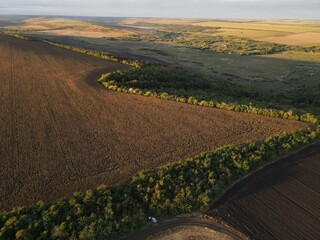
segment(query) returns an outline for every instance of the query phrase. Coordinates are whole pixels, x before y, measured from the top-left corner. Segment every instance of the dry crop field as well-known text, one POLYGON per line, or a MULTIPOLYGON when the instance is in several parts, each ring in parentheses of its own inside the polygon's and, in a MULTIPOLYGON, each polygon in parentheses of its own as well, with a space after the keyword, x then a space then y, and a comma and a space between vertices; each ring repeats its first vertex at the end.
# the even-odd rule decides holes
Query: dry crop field
POLYGON ((60 36, 73 36, 78 37, 101 38, 106 38, 104 37, 113 38, 126 37, 135 34, 135 32, 123 29, 120 29, 109 26, 103 26, 83 21, 73 19, 61 18, 54 18, 36 17, 34 18, 29 18, 24 20, 20 24, 10 25, 10 24, 3 29, 10 29, 10 30, 31 32, 35 31, 40 33, 49 34, 60 36))
POLYGON ((320 162, 320 145, 318 144, 309 147, 303 151, 295 155, 279 161, 274 165, 263 170, 253 175, 239 186, 234 187, 219 204, 221 206, 211 214, 219 217, 239 230, 254 239, 318 239, 319 235, 320 223, 319 219, 320 213, 320 182, 319 178, 320 162))
POLYGON ((101 87, 96 81, 102 73, 127 68, 127 66, 54 47, 38 42, 26 41, 0 34, 0 104, 1 108, 0 115, 0 210, 33 203, 39 200, 52 201, 78 191, 96 187, 101 184, 112 185, 122 183, 130 179, 132 175, 143 169, 152 169, 164 164, 194 156, 200 152, 228 144, 240 144, 266 138, 284 131, 296 130, 305 127, 303 123, 195 106, 139 96, 108 91, 101 87))

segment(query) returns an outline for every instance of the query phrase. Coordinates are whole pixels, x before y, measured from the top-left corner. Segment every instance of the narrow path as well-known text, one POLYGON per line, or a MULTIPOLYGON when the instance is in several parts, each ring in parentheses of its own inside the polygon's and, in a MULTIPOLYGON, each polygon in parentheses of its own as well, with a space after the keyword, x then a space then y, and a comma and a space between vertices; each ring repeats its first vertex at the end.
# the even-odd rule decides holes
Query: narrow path
POLYGON ((186 226, 196 226, 208 228, 226 234, 235 240, 242 240, 247 238, 242 235, 242 234, 222 224, 217 222, 214 220, 208 220, 192 217, 188 218, 185 218, 175 219, 171 221, 166 222, 157 224, 147 228, 130 236, 124 238, 121 240, 142 240, 146 238, 159 233, 168 229, 177 227, 186 226))

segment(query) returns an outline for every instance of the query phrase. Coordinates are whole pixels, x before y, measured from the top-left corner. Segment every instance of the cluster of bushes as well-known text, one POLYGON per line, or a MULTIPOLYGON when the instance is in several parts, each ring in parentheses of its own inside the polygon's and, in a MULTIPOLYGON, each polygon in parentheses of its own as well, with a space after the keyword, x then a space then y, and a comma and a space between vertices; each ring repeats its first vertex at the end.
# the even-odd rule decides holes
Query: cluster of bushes
POLYGON ((287 51, 312 52, 320 52, 320 47, 318 46, 305 47, 301 46, 293 46, 287 45, 254 40, 243 38, 239 38, 228 36, 204 36, 200 37, 197 35, 191 35, 181 34, 179 37, 178 35, 173 39, 171 35, 165 34, 167 35, 162 35, 162 40, 167 41, 171 41, 177 44, 182 45, 188 46, 201 49, 207 49, 219 53, 231 53, 241 55, 260 55, 273 54, 282 52, 287 51), (171 37, 166 38, 166 36, 171 36, 171 37))
POLYGON ((313 53, 318 52, 320 52, 320 46, 312 46, 308 47, 300 46, 287 46, 287 49, 291 51, 309 52, 313 53))
POLYGON ((167 217, 182 213, 189 213, 193 211, 202 209, 220 196, 223 191, 235 181, 266 163, 273 160, 286 153, 318 140, 320 136, 319 132, 315 132, 311 130, 305 130, 270 138, 261 142, 251 143, 241 147, 227 146, 204 153, 186 161, 165 166, 156 171, 144 171, 135 176, 129 184, 112 188, 103 186, 83 193, 76 192, 71 199, 63 199, 51 204, 45 204, 41 202, 31 206, 18 208, 0 214, 0 239, 115 239, 121 235, 132 232, 146 223, 148 215, 152 214, 158 217, 167 217))
POLYGON ((123 71, 118 71, 102 75, 98 81, 102 83, 104 87, 114 91, 136 94, 168 100, 207 107, 211 107, 228 110, 239 112, 243 112, 267 116, 309 122, 315 124, 319 121, 312 113, 302 113, 292 110, 280 110, 269 108, 263 108, 255 107, 250 104, 227 103, 210 100, 204 100, 191 96, 178 96, 174 94, 179 88, 183 88, 188 94, 189 89, 194 90, 205 89, 214 91, 214 89, 210 83, 204 78, 199 77, 194 74, 190 74, 185 71, 168 67, 155 65, 143 65, 139 68, 123 71))
MULTIPOLYGON (((207 28, 196 26, 192 27, 188 26, 166 26, 164 30, 157 31, 154 35, 142 35, 130 37, 125 40, 144 41, 149 41, 168 42, 189 47, 200 49, 206 49, 218 53, 229 53, 241 55, 259 55, 272 54, 281 52, 289 50, 288 46, 281 44, 272 43, 252 40, 251 39, 234 37, 230 36, 212 35, 217 32, 218 28, 207 28), (190 28, 190 31, 187 30, 190 28)), ((298 46, 296 49, 301 50, 298 46)))
POLYGON ((274 98, 278 103, 283 104, 288 104, 299 107, 303 108, 310 107, 319 108, 320 106, 320 84, 313 86, 301 86, 298 88, 294 90, 285 92, 281 94, 274 96, 274 98))
POLYGON ((69 199, 63 199, 51 204, 46 204, 40 200, 37 204, 27 207, 14 208, 12 211, 1 213, 0 218, 0 239, 98 239, 110 239, 115 238, 122 233, 130 232, 136 229, 146 222, 145 211, 140 202, 133 198, 131 190, 127 190, 128 186, 112 189, 105 186, 101 186, 93 190, 89 190, 83 193, 78 191, 69 199))
POLYGON ((0 31, 0 33, 7 34, 5 35, 13 36, 13 37, 25 40, 30 40, 30 38, 17 33, 11 32, 4 32, 0 31))
MULTIPOLYGON (((287 51, 316 52, 320 52, 320 47, 318 46, 305 47, 301 46, 293 46, 287 45, 254 40, 250 39, 230 36, 213 35, 218 33, 219 28, 187 25, 163 25, 155 24, 156 28, 162 29, 157 31, 152 35, 149 34, 145 35, 136 35, 125 38, 125 40, 140 41, 150 41, 167 42, 199 49, 206 49, 218 53, 231 53, 241 55, 259 55, 272 54, 287 51)), ((148 25, 153 26, 153 23, 148 25)))
POLYGON ((173 41, 179 45, 183 45, 201 49, 207 49, 214 52, 221 53, 231 53, 241 55, 261 55, 277 53, 282 52, 286 50, 286 46, 278 44, 257 41, 243 38, 228 37, 220 36, 207 36, 199 37, 196 35, 194 36, 177 38, 173 41))
POLYGON ((145 64, 137 68, 130 69, 126 71, 120 71, 112 72, 106 75, 105 74, 105 78, 114 80, 121 87, 130 87, 144 89, 171 90, 169 89, 176 90, 182 89, 187 91, 195 89, 206 90, 212 88, 212 85, 204 75, 193 73, 180 68, 174 68, 166 66, 153 64, 145 64))
POLYGON ((139 68, 131 69, 127 71, 117 71, 105 75, 103 79, 110 81, 112 80, 116 82, 118 87, 126 89, 133 88, 139 88, 147 91, 162 92, 166 92, 171 95, 176 95, 187 98, 190 96, 195 96, 196 98, 205 100, 216 99, 219 101, 231 101, 235 99, 242 100, 253 96, 253 92, 231 80, 227 79, 222 80, 211 77, 204 74, 191 72, 184 69, 154 64, 142 64, 139 68))

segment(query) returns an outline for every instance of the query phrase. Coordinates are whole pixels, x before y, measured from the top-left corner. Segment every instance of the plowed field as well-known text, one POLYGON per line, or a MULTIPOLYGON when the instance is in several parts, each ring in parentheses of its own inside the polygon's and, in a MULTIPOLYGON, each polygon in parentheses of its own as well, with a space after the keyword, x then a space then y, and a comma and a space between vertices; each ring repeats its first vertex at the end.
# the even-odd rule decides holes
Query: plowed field
POLYGON ((30 204, 40 200, 51 201, 64 196, 69 196, 72 192, 85 190, 103 184, 112 185, 122 183, 130 179, 132 175, 143 169, 151 169, 170 162, 181 160, 217 146, 229 144, 240 144, 265 138, 279 133, 305 127, 302 123, 201 107, 127 94, 108 91, 95 82, 102 73, 113 70, 126 68, 126 66, 110 62, 36 42, 26 41, 6 36, 0 34, 0 163, 0 210, 9 209, 15 206, 30 204))
POLYGON ((320 219, 320 180, 319 176, 320 166, 320 145, 314 145, 295 155, 282 160, 271 166, 251 176, 244 182, 232 189, 223 200, 219 203, 220 207, 212 211, 213 216, 217 216, 236 228, 254 239, 315 239, 319 239, 320 219))

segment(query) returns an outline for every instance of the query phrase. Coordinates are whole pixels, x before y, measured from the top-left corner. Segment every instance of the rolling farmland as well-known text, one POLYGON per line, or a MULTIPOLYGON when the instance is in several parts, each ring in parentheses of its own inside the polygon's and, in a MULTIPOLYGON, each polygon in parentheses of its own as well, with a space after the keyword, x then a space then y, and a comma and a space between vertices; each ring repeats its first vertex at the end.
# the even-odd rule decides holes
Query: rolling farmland
POLYGON ((0 34, 0 49, 1 53, 0 78, 1 83, 0 92, 0 157, 1 161, 0 176, 0 210, 9 209, 16 206, 34 203, 39 200, 52 201, 64 196, 68 196, 75 191, 80 191, 95 187, 101 184, 115 185, 129 180, 132 175, 143 169, 152 169, 171 162, 185 159, 206 150, 228 144, 241 144, 266 138, 284 131, 296 130, 305 127, 303 123, 202 107, 193 106, 128 94, 106 91, 95 82, 103 72, 126 69, 127 66, 54 47, 41 43, 22 40, 0 34))
POLYGON ((222 199, 218 204, 219 208, 211 210, 211 215, 217 216, 245 234, 254 239, 318 239, 319 235, 320 223, 319 219, 320 211, 320 183, 318 175, 320 167, 320 144, 310 146, 298 154, 285 158, 261 171, 254 174, 230 190, 222 199))

